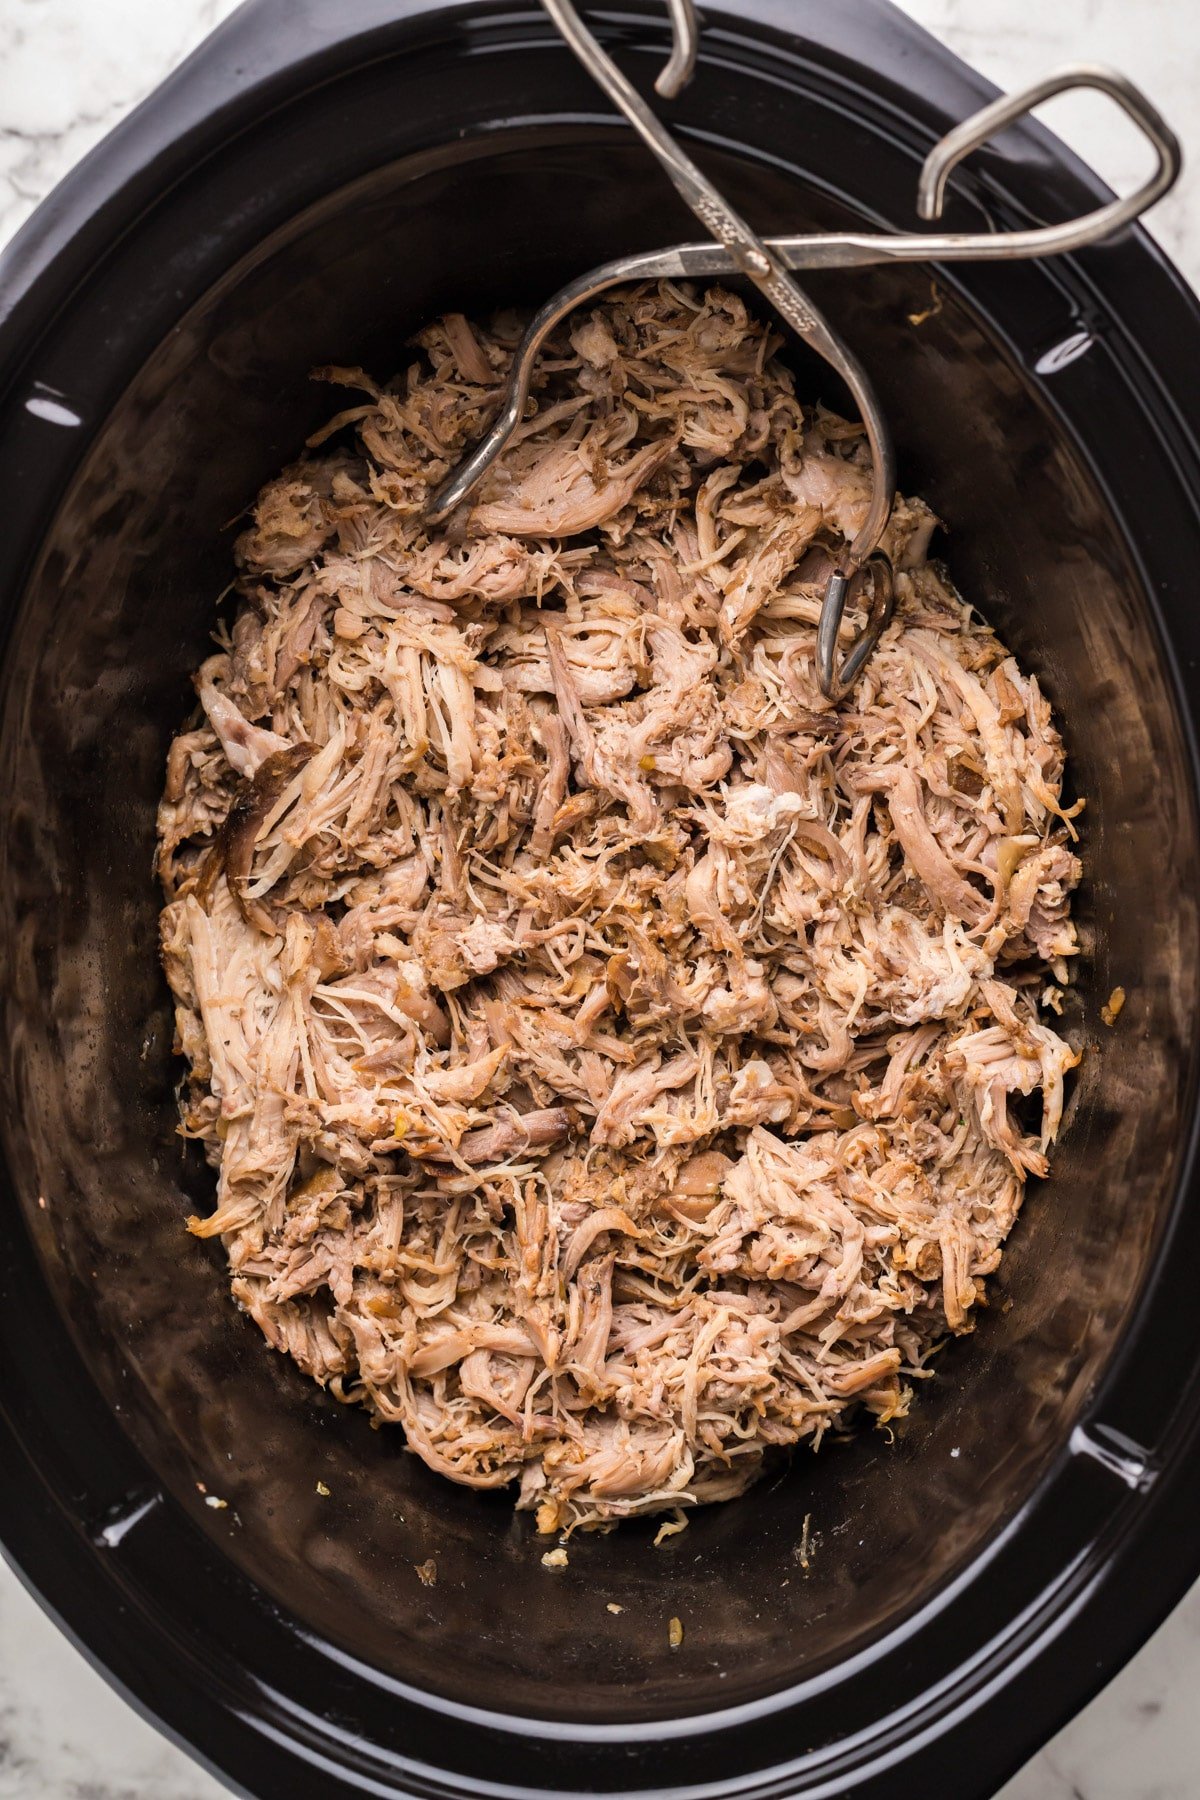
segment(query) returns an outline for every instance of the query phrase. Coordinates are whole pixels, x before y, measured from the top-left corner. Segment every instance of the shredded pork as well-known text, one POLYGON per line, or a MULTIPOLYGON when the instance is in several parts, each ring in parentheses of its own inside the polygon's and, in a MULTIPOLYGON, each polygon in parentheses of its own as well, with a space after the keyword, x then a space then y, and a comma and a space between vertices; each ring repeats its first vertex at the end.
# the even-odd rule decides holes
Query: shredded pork
POLYGON ((528 418, 475 501, 439 531, 424 521, 429 492, 488 423, 518 335, 512 319, 481 331, 456 314, 425 330, 405 376, 383 389, 356 370, 321 371, 359 396, 260 497, 236 548, 240 605, 196 679, 201 711, 171 747, 159 822, 163 954, 189 1070, 183 1123, 217 1168, 216 1210, 190 1227, 225 1244, 237 1303, 316 1381, 403 1427, 409 1447, 446 1477, 482 1488, 514 1483, 544 1532, 738 1495, 773 1447, 812 1442, 862 1408, 882 1423, 902 1416, 936 1342, 969 1329, 1032 1175, 1044 1174, 1076 1054, 1040 1014, 1077 950, 1068 904, 1080 872, 1062 792, 1063 748, 1042 693, 927 559, 934 518, 920 501, 898 501, 886 543, 897 569, 898 614, 849 701, 832 708, 813 677, 814 630, 830 558, 855 530, 869 498, 869 467, 859 429, 799 403, 770 333, 733 294, 662 286, 626 292, 571 322, 543 353, 528 418))

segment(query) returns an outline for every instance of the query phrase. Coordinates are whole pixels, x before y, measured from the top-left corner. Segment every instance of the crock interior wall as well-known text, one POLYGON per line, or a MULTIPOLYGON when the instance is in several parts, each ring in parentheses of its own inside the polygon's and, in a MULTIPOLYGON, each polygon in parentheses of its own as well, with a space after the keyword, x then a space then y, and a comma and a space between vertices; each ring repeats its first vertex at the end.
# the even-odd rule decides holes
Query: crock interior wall
MULTIPOLYGON (((405 363, 404 337, 439 308, 530 302, 603 257, 692 234, 635 147, 560 134, 507 150, 462 148, 451 162, 395 165, 306 215, 231 274, 153 357, 98 436, 64 502, 27 596, 7 669, 2 744, 10 791, 3 822, 10 1029, 2 1052, 13 1163, 59 1299, 102 1390, 168 1486, 303 1626, 415 1686, 504 1711, 627 1719, 725 1705, 812 1674, 879 1635, 963 1565, 1030 1492, 1107 1358, 1139 1283, 1169 1190, 1178 1132, 1175 1073, 1197 983, 1178 930, 1195 889, 1181 745, 1137 579, 1085 470, 1020 371, 951 295, 918 327, 906 322, 930 300, 927 270, 826 276, 819 293, 873 372, 897 436, 903 487, 923 493, 954 528, 943 546, 955 579, 1044 680, 1066 724, 1076 788, 1089 796, 1082 922, 1091 957, 1081 967, 1070 1023, 1091 1041, 1050 1183, 1034 1187, 979 1331, 949 1353, 892 1446, 877 1432, 794 1459, 740 1503, 695 1514, 688 1532, 655 1551, 644 1526, 573 1541, 568 1572, 543 1572, 528 1519, 513 1520, 509 1498, 454 1489, 276 1357, 229 1302, 221 1250, 186 1236, 182 1220, 210 1194, 211 1174, 174 1137, 172 1023, 155 953, 153 817, 167 743, 191 705, 187 675, 203 655, 230 564, 231 519, 342 398, 306 380, 313 364, 361 362, 383 376, 405 363), (1119 979, 1131 996, 1119 1030, 1097 1042, 1097 1003, 1119 979), (671 1614, 688 1625, 681 1651, 663 1654, 671 1614), (808 1514, 815 1549, 805 1570, 796 1550, 808 1514), (201 1480, 229 1509, 206 1512, 194 1487, 201 1480), (433 1556, 438 1585, 424 1588, 413 1567, 433 1556)), ((728 159, 719 172, 752 216, 802 226, 796 186, 781 173, 728 159)), ((841 401, 816 364, 798 357, 807 391, 841 401)))

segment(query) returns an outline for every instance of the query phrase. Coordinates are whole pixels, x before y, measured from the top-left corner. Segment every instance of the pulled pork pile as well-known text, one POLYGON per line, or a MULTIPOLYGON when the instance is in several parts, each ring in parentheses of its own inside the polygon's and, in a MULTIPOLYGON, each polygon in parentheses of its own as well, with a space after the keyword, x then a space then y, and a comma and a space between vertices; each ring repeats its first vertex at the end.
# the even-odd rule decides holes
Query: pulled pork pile
POLYGON ((799 404, 771 333, 732 294, 664 285, 625 292, 565 326, 543 355, 527 420, 473 502, 439 532, 424 520, 430 491, 488 424, 519 330, 510 318, 483 332, 451 314, 419 336, 419 360, 385 390, 354 370, 319 372, 363 395, 311 443, 337 442, 269 483, 236 547, 240 609, 196 679, 202 715, 172 743, 160 816, 163 952, 190 1074, 183 1121, 218 1169, 216 1210, 190 1229, 224 1240, 237 1302, 313 1379, 395 1423, 430 1467, 477 1488, 513 1483, 545 1532, 740 1494, 772 1446, 814 1442, 861 1406, 883 1423, 900 1416, 936 1342, 968 1328, 1032 1174, 1043 1174, 1076 1054, 1040 1017, 1076 948, 1068 897, 1080 873, 1061 796, 1063 749, 1040 691, 926 559, 934 517, 919 501, 898 501, 886 541, 897 568, 898 614, 849 701, 833 708, 813 677, 814 628, 831 556, 855 531, 868 501, 869 468, 859 428, 799 404))

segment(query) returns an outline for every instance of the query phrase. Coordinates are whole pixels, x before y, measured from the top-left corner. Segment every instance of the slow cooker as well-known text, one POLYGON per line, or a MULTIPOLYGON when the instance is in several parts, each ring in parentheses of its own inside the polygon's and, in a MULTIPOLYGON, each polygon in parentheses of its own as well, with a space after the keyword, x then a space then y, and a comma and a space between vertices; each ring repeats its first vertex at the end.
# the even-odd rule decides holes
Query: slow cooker
MULTIPOLYGON (((534 303, 608 257, 695 237, 689 215, 529 0, 251 0, 45 202, 0 264, 0 578, 4 639, 0 692, 0 1088, 5 1162, 0 1228, 0 1538, 32 1591, 123 1693, 239 1790, 260 1797, 361 1795, 986 1796, 1114 1672, 1200 1571, 1200 1313, 1195 1304, 1200 842, 1197 820, 1200 312, 1144 232, 1054 263, 838 271, 806 280, 875 378, 897 438, 902 482, 946 519, 950 573, 1045 685, 1063 722, 1084 819, 1083 940, 1067 1027, 1086 1050, 1051 1179, 1031 1190, 980 1329, 947 1352, 904 1429, 798 1455, 738 1503, 697 1512, 687 1532, 655 1548, 651 1526, 573 1539, 568 1569, 550 1571, 508 1498, 457 1490, 272 1354, 228 1301, 221 1253, 182 1229, 212 1179, 175 1135, 171 1014, 156 960, 153 819, 167 741, 184 715, 230 565, 231 521, 329 409, 314 364, 403 368, 409 334, 438 309, 534 303), (1118 984, 1128 1001, 1112 1029, 1100 1009, 1118 984)), ((915 225, 915 176, 930 145, 993 90, 882 0, 713 0, 695 80, 670 115, 682 138, 761 231, 915 225)), ((1013 227, 1068 217, 1108 197, 1099 182, 1038 125, 1023 124, 954 175, 948 228, 1013 227)), ((590 6, 592 25, 644 89, 665 58, 669 26, 657 0, 590 6)), ((804 391, 845 406, 829 371, 795 351, 804 391)))

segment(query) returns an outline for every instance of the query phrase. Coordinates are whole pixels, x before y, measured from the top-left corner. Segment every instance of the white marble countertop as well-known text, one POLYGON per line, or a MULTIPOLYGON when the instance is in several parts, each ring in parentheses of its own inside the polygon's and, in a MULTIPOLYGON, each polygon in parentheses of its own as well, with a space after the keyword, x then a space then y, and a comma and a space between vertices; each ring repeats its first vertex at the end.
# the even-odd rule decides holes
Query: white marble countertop
MULTIPOLYGON (((0 0, 0 244, 7 239, 56 180, 234 7, 235 0, 0 0)), ((133 1713, 42 1614, 10 1573, 0 1567, 0 1800, 215 1800, 226 1790, 133 1713)), ((1200 287, 1200 114, 1193 99, 1200 60, 1200 13, 1193 0, 1061 0, 1036 8, 1016 0, 900 0, 906 9, 1001 85, 1014 85, 1069 59, 1108 60, 1140 82, 1183 137, 1191 165, 1179 187, 1153 214, 1151 228, 1192 282, 1200 287)), ((1200 1795, 1200 1725, 1194 1696, 1200 1687, 1200 1587, 1196 1588, 1119 1678, 1006 1786, 998 1800, 1197 1800, 1200 1795)), ((1047 109, 1046 118, 1114 185, 1136 180, 1144 167, 1142 150, 1100 99, 1064 100, 1047 109)))

